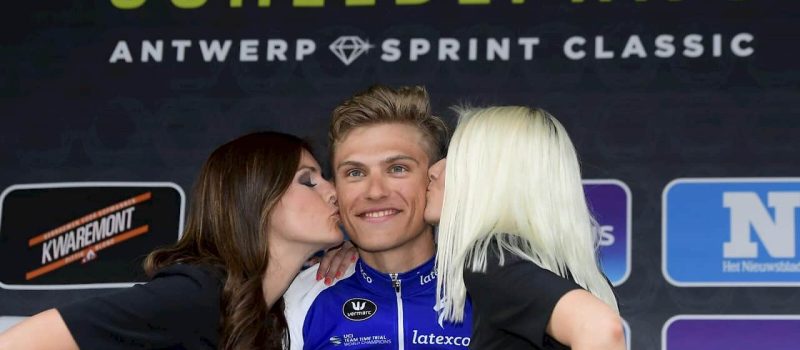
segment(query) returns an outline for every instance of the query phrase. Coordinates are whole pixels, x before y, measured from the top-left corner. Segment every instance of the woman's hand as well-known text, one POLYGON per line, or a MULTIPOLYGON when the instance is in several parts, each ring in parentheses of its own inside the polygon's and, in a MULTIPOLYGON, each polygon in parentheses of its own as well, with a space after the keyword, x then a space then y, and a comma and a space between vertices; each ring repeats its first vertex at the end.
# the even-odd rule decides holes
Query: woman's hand
POLYGON ((352 243, 349 240, 336 247, 327 250, 321 259, 316 278, 318 281, 324 279, 326 285, 331 285, 333 281, 343 276, 343 275, 347 270, 358 258, 358 254, 356 249, 352 243))

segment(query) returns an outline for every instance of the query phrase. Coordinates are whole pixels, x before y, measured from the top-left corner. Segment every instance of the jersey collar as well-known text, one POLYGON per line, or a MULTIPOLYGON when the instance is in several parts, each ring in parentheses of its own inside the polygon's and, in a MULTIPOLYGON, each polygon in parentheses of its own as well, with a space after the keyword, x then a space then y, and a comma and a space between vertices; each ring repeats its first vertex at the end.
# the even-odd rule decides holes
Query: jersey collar
MULTIPOLYGON (((401 295, 406 296, 416 294, 436 288, 436 282, 435 257, 433 257, 425 263, 407 272, 398 274, 397 278, 400 282, 400 287, 401 295)), ((355 274, 364 287, 377 294, 385 295, 390 294, 396 294, 392 279, 390 274, 380 272, 368 265, 360 258, 355 267, 355 274)))

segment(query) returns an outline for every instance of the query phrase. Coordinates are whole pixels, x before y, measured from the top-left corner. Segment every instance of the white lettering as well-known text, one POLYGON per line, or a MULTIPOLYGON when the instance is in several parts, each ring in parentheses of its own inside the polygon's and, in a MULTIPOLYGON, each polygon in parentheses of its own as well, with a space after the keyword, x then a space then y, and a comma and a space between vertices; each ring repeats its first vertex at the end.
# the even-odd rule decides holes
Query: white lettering
POLYGON ((774 208, 775 215, 774 222, 756 193, 752 192, 725 192, 723 196, 723 206, 730 209, 730 241, 723 243, 723 257, 728 258, 754 258, 758 256, 758 250, 755 243, 751 241, 750 227, 760 239, 769 255, 774 258, 795 258, 795 231, 796 227, 795 216, 795 210, 800 207, 800 192, 768 192, 767 199, 769 207, 774 208))
POLYGON ((614 51, 608 51, 604 49, 604 36, 595 36, 595 59, 610 59, 614 58, 614 51))
POLYGON ((470 40, 469 38, 468 57, 469 61, 473 61, 477 60, 477 48, 478 50, 477 43, 477 39, 475 38, 471 38, 470 40))
POLYGON ((81 250, 99 241, 131 229, 132 223, 132 217, 136 207, 130 207, 102 218, 85 224, 56 238, 43 242, 42 249, 42 265, 81 250))
POLYGON ((620 57, 624 59, 629 57, 634 54, 640 58, 646 58, 647 54, 641 40, 638 35, 631 35, 628 40, 626 44, 620 57))
POLYGON ((722 44, 721 39, 722 39, 720 34, 714 34, 712 37, 712 53, 713 57, 721 57, 722 53, 722 44))
POLYGON ((754 50, 752 47, 742 47, 742 42, 751 43, 754 39, 753 35, 749 33, 740 33, 735 36, 731 41, 730 47, 732 52, 739 57, 747 57, 753 54, 754 50))
POLYGON ((503 61, 508 61, 510 56, 510 41, 508 38, 504 38, 499 41, 494 38, 489 38, 487 41, 486 53, 486 57, 487 61, 494 61, 495 57, 499 57, 503 61))
POLYGON ((683 42, 685 47, 683 54, 685 57, 695 58, 699 57, 703 54, 704 50, 702 43, 702 36, 698 34, 690 34, 685 37, 683 42))
POLYGON ((125 40, 120 40, 116 45, 109 60, 109 63, 116 63, 120 60, 124 60, 125 62, 129 63, 133 62, 132 56, 129 48, 125 40))
POLYGON ((655 56, 662 58, 667 58, 672 57, 675 53, 675 47, 673 43, 674 41, 674 36, 667 34, 656 36, 655 43, 656 48, 655 56))
POLYGON ((431 282, 435 280, 436 276, 436 270, 432 270, 428 275, 420 276, 420 285, 424 285, 431 282))
POLYGON ((53 259, 50 253, 53 242, 51 239, 50 241, 46 241, 43 243, 41 264, 43 265, 49 262, 53 259))
POLYGON ((257 56, 259 41, 254 39, 240 40, 240 61, 245 62, 254 62, 258 61, 258 54, 257 56))
POLYGON ((538 37, 523 37, 518 39, 518 44, 524 46, 524 60, 532 60, 534 56, 534 52, 533 50, 535 45, 539 45, 540 41, 538 37))
POLYGON ((171 44, 175 49, 176 47, 176 61, 179 62, 183 62, 185 59, 185 52, 186 48, 191 47, 191 43, 192 44, 190 40, 172 40, 171 44))
POLYGON ((614 227, 610 225, 601 225, 599 231, 599 246, 612 246, 615 242, 615 236, 613 235, 614 227))
POLYGON ((157 40, 154 46, 149 40, 145 40, 142 42, 141 61, 144 62, 148 62, 151 57, 155 62, 162 62, 163 56, 163 40, 157 40))
POLYGON ((286 52, 288 49, 288 45, 286 41, 281 39, 269 39, 267 42, 267 61, 271 62, 276 60, 283 61, 287 60, 286 56, 286 52))
POLYGON ((430 43, 427 39, 421 38, 410 38, 409 61, 417 61, 420 56, 427 54, 430 50, 430 43))
POLYGON ((316 48, 316 44, 313 40, 307 39, 298 39, 297 42, 296 53, 295 57, 297 61, 303 61, 304 57, 308 56, 315 52, 316 48))
POLYGON ((215 59, 217 62, 221 62, 225 61, 230 49, 232 42, 231 40, 225 40, 221 46, 219 40, 213 40, 209 42, 205 40, 200 40, 199 43, 200 48, 203 59, 206 62, 210 62, 215 59))
POLYGON ((586 52, 583 50, 575 50, 575 45, 582 46, 586 44, 586 39, 582 37, 578 36, 573 36, 566 40, 564 47, 564 54, 570 59, 574 60, 578 60, 582 59, 586 56, 586 52))
POLYGON ((412 344, 445 345, 468 346, 470 342, 470 337, 459 337, 444 335, 437 335, 433 333, 427 334, 419 334, 418 330, 414 329, 412 332, 412 344))
POLYGON ((460 47, 460 43, 457 39, 451 38, 442 38, 439 43, 438 61, 444 61, 448 59, 455 61, 459 61, 458 52, 460 47))
POLYGON ((400 42, 398 39, 387 39, 383 41, 382 46, 383 54, 381 55, 381 59, 387 62, 394 62, 398 61, 401 57, 401 52, 399 48, 400 42))

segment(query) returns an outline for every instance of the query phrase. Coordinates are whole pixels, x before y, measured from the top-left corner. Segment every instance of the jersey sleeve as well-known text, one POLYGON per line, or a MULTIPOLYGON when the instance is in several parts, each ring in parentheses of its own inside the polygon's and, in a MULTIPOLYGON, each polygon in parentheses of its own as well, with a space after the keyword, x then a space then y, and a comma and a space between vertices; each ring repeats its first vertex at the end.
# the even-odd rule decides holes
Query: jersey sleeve
POLYGON ((344 279, 354 274, 355 270, 355 264, 351 264, 340 279, 334 280, 333 284, 329 286, 325 284, 323 280, 317 281, 316 276, 319 267, 319 263, 298 274, 290 286, 284 294, 285 309, 284 312, 288 324, 290 339, 290 350, 298 350, 312 348, 319 345, 319 340, 310 336, 315 332, 307 330, 307 324, 310 318, 309 313, 315 302, 322 292, 329 288, 334 286, 344 279))
POLYGON ((487 273, 475 272, 465 269, 464 276, 467 289, 471 296, 473 303, 488 311, 488 319, 495 328, 524 339, 540 348, 545 348, 545 342, 551 347, 553 340, 545 332, 554 308, 559 299, 568 292, 581 287, 569 280, 526 260, 507 261, 505 265, 487 269, 487 273))
POLYGON ((75 302, 57 309, 80 348, 84 349, 129 348, 159 348, 184 344, 183 339, 194 339, 192 343, 200 340, 215 348, 217 327, 219 322, 221 281, 211 270, 191 265, 178 264, 164 269, 157 273, 150 282, 107 294, 75 302))
POLYGON ((300 273, 294 280, 284 295, 285 309, 284 311, 289 330, 290 350, 302 350, 304 346, 303 330, 305 321, 305 317, 314 300, 314 293, 313 291, 320 288, 319 284, 315 277, 319 267, 319 263, 300 273))

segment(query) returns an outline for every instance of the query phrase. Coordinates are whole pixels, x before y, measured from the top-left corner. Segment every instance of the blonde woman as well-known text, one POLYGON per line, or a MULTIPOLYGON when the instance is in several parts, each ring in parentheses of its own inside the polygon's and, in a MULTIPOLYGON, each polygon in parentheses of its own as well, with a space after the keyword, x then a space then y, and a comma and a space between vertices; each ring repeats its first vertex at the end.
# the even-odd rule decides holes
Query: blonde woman
POLYGON ((465 303, 469 294, 473 309, 473 332, 470 349, 624 349, 622 325, 615 296, 610 285, 598 266, 596 254, 596 225, 587 207, 582 187, 579 165, 575 150, 563 126, 544 110, 515 106, 460 110, 459 122, 449 147, 448 158, 441 161, 431 166, 426 221, 439 224, 437 255, 437 304, 441 321, 463 321, 465 303))

